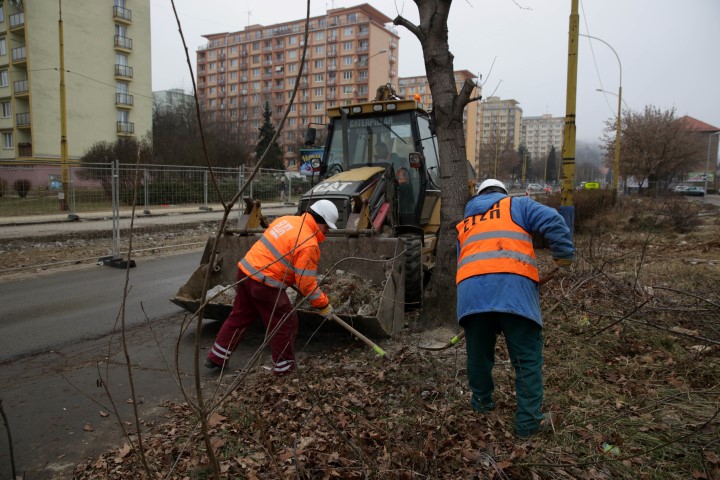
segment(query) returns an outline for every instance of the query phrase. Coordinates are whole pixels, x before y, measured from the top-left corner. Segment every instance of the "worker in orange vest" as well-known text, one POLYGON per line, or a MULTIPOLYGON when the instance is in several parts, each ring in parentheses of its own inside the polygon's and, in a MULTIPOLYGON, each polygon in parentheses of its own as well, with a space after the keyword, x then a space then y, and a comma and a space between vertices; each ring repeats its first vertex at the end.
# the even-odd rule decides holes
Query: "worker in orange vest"
POLYGON ((319 244, 323 242, 328 229, 335 229, 339 211, 331 201, 322 199, 312 204, 306 213, 299 216, 283 216, 272 222, 261 237, 238 263, 237 290, 231 313, 222 326, 205 363, 206 368, 219 369, 225 365, 247 328, 260 316, 266 327, 272 354, 273 373, 277 375, 287 374, 295 369, 294 343, 298 328, 298 320, 285 290, 288 286, 296 288, 322 316, 327 317, 333 310, 326 295, 319 288, 316 277, 320 254, 319 244))
POLYGON ((574 249, 571 232, 561 215, 554 209, 538 203, 528 196, 510 197, 504 183, 494 179, 487 179, 481 184, 476 195, 467 203, 463 220, 458 223, 457 310, 459 324, 464 328, 466 338, 468 382, 472 392, 471 407, 478 412, 486 412, 495 409, 492 374, 497 333, 503 332, 515 373, 515 386, 517 402, 515 417, 515 432, 520 437, 530 436, 548 425, 541 411, 543 396, 542 365, 542 322, 539 298, 539 273, 532 241, 532 234, 538 232, 548 240, 555 264, 565 271, 570 269, 574 256, 574 249))

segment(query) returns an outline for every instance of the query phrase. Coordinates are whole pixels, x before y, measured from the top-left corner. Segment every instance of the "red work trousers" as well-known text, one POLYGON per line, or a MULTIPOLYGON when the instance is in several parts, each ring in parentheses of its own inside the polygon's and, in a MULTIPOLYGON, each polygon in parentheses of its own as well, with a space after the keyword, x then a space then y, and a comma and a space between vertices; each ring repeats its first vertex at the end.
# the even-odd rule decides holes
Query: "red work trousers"
POLYGON ((272 356, 274 374, 283 374, 295 369, 294 344, 298 329, 298 320, 287 295, 284 290, 269 286, 247 277, 245 273, 238 269, 237 280, 237 291, 231 312, 220 329, 212 349, 208 355, 209 360, 219 365, 223 365, 237 346, 247 328, 259 317, 264 323, 269 340, 272 356))

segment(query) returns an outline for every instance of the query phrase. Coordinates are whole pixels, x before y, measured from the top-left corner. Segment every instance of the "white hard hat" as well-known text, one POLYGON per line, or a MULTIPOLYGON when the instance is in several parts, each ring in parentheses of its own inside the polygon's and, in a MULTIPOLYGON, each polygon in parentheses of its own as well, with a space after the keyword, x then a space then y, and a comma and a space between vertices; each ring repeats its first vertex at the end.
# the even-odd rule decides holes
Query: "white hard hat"
POLYGON ((490 187, 499 187, 507 194, 509 193, 506 187, 503 183, 498 180, 494 179, 487 179, 482 182, 478 188, 477 193, 478 195, 484 190, 490 187))
POLYGON ((310 209, 320 216, 324 219, 326 224, 332 229, 336 229, 336 223, 338 219, 339 214, 336 206, 331 201, 323 199, 315 202, 311 205, 310 209))

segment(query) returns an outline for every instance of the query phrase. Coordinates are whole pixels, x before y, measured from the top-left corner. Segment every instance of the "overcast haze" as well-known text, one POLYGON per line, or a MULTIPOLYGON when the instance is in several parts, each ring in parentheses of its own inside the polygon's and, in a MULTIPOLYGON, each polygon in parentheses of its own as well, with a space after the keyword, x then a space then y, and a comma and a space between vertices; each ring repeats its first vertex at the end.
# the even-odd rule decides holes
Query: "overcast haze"
MULTIPOLYGON (((600 38, 612 46, 618 55, 622 66, 623 99, 632 110, 641 110, 648 104, 664 109, 676 108, 677 116, 688 115, 720 128, 720 63, 717 50, 720 45, 720 0, 581 0, 580 5, 580 33, 600 38)), ((513 98, 519 102, 524 116, 551 115, 564 117, 566 105, 567 61, 570 0, 454 0, 449 21, 450 46, 456 70, 465 69, 482 76, 483 98, 493 94, 503 99, 513 98)), ((270 25, 304 18, 306 10, 305 0, 175 0, 194 70, 197 48, 206 43, 203 34, 240 31, 249 24, 270 25)), ((619 81, 618 60, 606 44, 580 36, 578 60, 577 111, 577 140, 598 141, 606 122, 617 113, 617 97, 596 92, 600 88, 617 94, 619 81)), ((180 87, 190 92, 192 84, 170 0, 151 0, 152 25, 153 91, 180 87)), ((311 16, 323 15, 327 9, 369 3, 392 19, 400 13, 414 23, 418 22, 417 9, 413 1, 367 0, 312 1, 311 16)), ((403 27, 395 27, 400 36, 398 71, 400 76, 425 75, 420 43, 403 27)))

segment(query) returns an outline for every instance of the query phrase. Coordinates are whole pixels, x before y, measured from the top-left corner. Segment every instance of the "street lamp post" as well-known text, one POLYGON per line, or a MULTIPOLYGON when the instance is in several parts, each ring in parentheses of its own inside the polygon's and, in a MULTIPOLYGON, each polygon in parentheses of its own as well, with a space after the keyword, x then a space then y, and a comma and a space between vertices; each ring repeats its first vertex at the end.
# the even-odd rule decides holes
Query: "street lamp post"
POLYGON ((578 34, 581 36, 600 41, 601 42, 610 48, 616 57, 619 65, 619 76, 618 107, 616 135, 615 150, 614 169, 613 180, 613 206, 617 200, 618 189, 619 168, 620 148, 621 124, 622 94, 622 65, 619 56, 613 47, 605 41, 599 38, 593 36, 582 34, 578 34))
MULTIPOLYGON (((607 94, 614 95, 612 96, 618 97, 618 94, 613 92, 608 91, 598 88, 596 90, 597 92, 601 92, 607 94)), ((622 102, 626 109, 628 110, 630 109, 629 106, 625 100, 626 99, 621 99, 622 102)))

